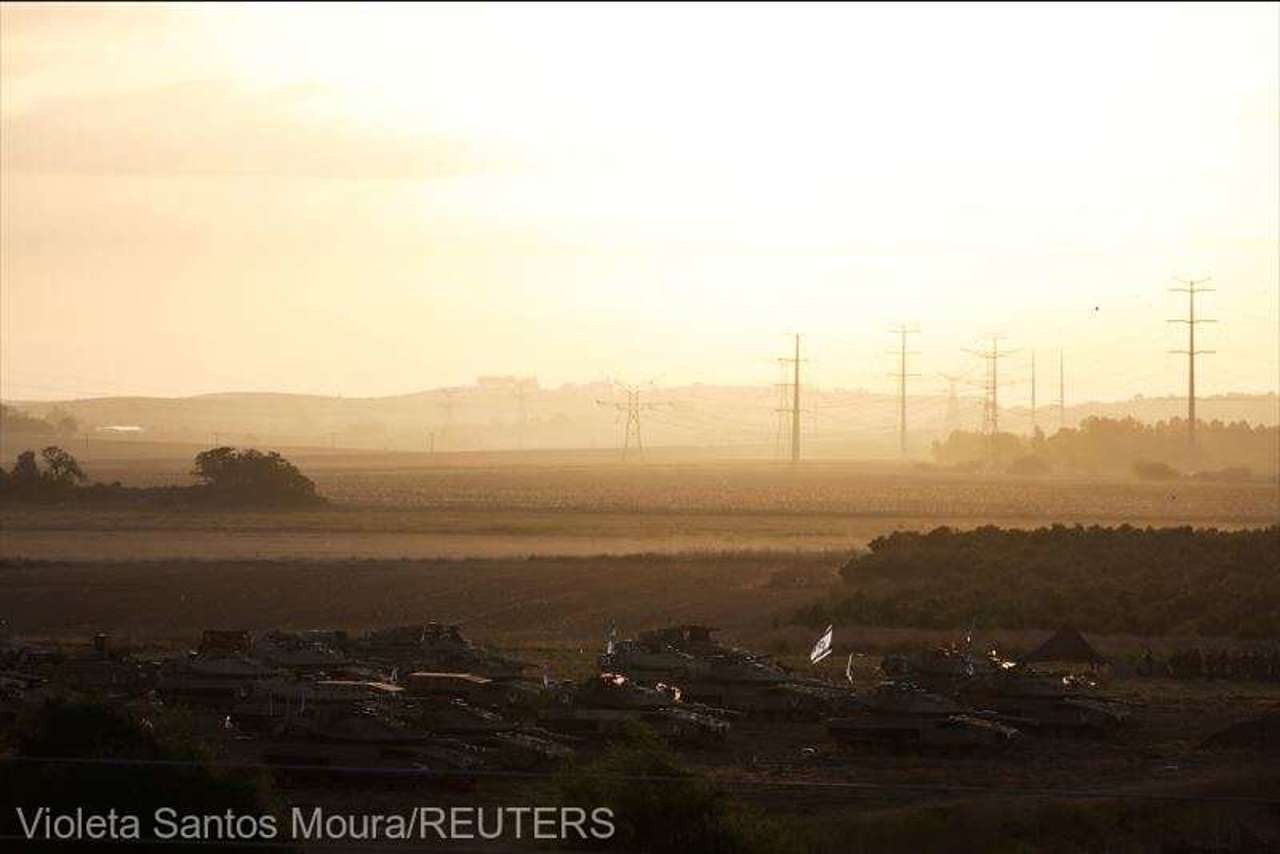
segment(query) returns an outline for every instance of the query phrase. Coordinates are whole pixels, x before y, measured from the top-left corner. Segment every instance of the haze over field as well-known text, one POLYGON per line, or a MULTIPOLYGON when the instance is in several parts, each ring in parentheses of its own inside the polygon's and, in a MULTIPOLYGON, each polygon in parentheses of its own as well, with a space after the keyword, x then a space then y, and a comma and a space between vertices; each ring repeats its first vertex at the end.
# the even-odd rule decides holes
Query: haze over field
POLYGON ((654 7, 48 6, 5 4, 0 12, 0 390, 6 400, 279 390, 351 397, 404 394, 519 370, 552 387, 604 378, 761 386, 772 382, 790 331, 804 332, 807 383, 892 392, 889 324, 919 323, 917 372, 981 372, 962 350, 993 329, 1007 333, 1010 347, 1038 348, 1047 374, 1059 347, 1066 351, 1073 402, 1183 393, 1186 363, 1165 352, 1186 342, 1164 319, 1182 315, 1186 301, 1166 291, 1172 275, 1215 277, 1201 310, 1222 323, 1203 329, 1202 394, 1275 391, 1278 370, 1278 10, 1276 6, 654 7))

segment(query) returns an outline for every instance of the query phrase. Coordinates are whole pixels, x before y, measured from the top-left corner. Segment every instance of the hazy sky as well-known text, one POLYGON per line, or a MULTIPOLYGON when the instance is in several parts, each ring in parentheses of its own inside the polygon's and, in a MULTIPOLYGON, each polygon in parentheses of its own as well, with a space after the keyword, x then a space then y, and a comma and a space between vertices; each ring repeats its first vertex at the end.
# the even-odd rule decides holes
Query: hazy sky
POLYGON ((773 383, 789 332, 805 333, 808 377, 824 385, 891 390, 890 325, 915 322, 920 392, 941 389, 937 372, 981 371, 961 349, 998 330, 1019 353, 1004 363, 1014 379, 1036 347, 1046 384, 1064 347, 1072 399, 1172 393, 1185 389, 1184 332, 1165 321, 1186 311, 1170 277, 1213 275, 1217 291, 1202 297, 1203 345, 1202 392, 1275 390, 1280 369, 1280 6, 759 6, 40 6, 4 5, 0 14, 0 394, 9 399, 256 389, 372 396, 468 382, 481 373, 534 373, 546 384, 611 377, 667 383, 773 383))

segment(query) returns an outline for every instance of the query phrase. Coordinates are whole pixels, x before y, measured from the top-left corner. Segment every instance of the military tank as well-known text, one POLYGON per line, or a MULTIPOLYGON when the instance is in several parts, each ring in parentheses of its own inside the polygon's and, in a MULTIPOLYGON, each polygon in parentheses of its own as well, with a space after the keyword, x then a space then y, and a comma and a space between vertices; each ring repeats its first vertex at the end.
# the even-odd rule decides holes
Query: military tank
POLYGON ((643 722, 668 739, 678 743, 695 744, 719 743, 727 737, 729 724, 718 716, 706 710, 685 707, 680 690, 663 684, 653 687, 642 686, 622 674, 605 672, 564 688, 550 705, 538 713, 538 723, 551 730, 587 738, 609 738, 622 734, 628 722, 643 722))
POLYGON ((846 747, 886 747, 894 751, 917 750, 997 750, 1010 746, 1020 735, 1016 728, 1000 721, 975 713, 948 697, 928 691, 909 682, 886 681, 859 697, 861 709, 853 714, 828 720, 827 729, 834 740, 846 747))
POLYGON ((1041 735, 1103 736, 1123 725, 1128 719, 1128 710, 1113 701, 1092 694, 1089 685, 1082 685, 1071 677, 1042 673, 1023 665, 997 671, 983 680, 976 680, 961 690, 959 697, 979 707, 993 710, 1021 729, 1041 735))
POLYGON ((880 667, 891 678, 906 679, 928 690, 954 698, 965 705, 994 713, 1002 720, 1024 731, 1044 735, 1102 735, 1123 724, 1127 718, 1127 710, 1113 702, 1093 694, 1094 684, 1089 680, 1040 672, 1026 665, 1003 659, 993 651, 984 657, 957 646, 931 648, 906 655, 886 656, 880 667))
POLYGON ((423 624, 414 624, 370 631, 352 642, 351 653, 359 659, 401 672, 458 672, 474 674, 495 680, 512 680, 521 678, 532 665, 480 648, 463 636, 458 626, 431 622, 423 624))
POLYGON ((824 682, 796 677, 781 667, 746 650, 721 644, 714 639, 714 629, 699 625, 680 625, 641 633, 635 639, 611 641, 599 661, 602 670, 625 675, 642 684, 652 685, 661 683, 678 685, 686 702, 765 718, 816 719, 839 710, 846 693, 824 682))

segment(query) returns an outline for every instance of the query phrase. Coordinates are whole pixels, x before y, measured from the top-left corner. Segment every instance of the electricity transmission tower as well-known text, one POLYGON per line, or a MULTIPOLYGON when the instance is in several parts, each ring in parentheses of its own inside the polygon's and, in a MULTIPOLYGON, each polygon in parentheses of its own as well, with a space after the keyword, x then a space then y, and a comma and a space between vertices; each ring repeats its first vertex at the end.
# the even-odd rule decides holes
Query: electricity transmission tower
POLYGON ((1195 329, 1198 324, 1215 323, 1216 320, 1197 318, 1195 312, 1195 296, 1199 293, 1211 292, 1216 289, 1199 287, 1205 283, 1211 281, 1211 276, 1198 280, 1174 278, 1185 287, 1170 288, 1171 292, 1188 293, 1188 314, 1186 318, 1170 319, 1169 323, 1183 323, 1187 325, 1188 333, 1188 345, 1186 350, 1169 350, 1173 354, 1184 354, 1188 356, 1188 413, 1187 417, 1188 435, 1188 456, 1194 457, 1196 450, 1196 416, 1195 355, 1215 353, 1211 350, 1195 350, 1195 329))
POLYGON ((641 427, 641 410, 657 408, 661 403, 641 403, 641 387, 637 385, 628 385, 615 381, 615 385, 626 395, 626 402, 596 400, 598 405, 613 408, 620 413, 625 421, 622 448, 622 459, 627 460, 634 443, 635 452, 642 458, 643 450, 641 427))
POLYGON ((917 328, 900 325, 889 331, 899 336, 899 348, 897 352, 899 359, 899 366, 898 371, 889 375, 897 378, 899 383, 899 417, 898 422, 900 454, 905 457, 907 453, 907 412, 906 403, 907 377, 919 377, 919 373, 907 373, 907 355, 918 355, 918 352, 907 352, 907 335, 920 332, 917 328))
POLYGON ((995 468, 997 461, 997 447, 999 432, 999 403, 998 399, 999 383, 998 367, 1000 359, 1012 355, 1014 351, 1000 351, 1001 336, 993 333, 990 337, 991 344, 989 349, 979 350, 968 349, 967 351, 985 360, 987 364, 986 376, 983 386, 983 412, 982 433, 986 437, 987 453, 987 464, 989 468, 995 468))
POLYGON ((800 336, 797 332, 794 336, 794 356, 789 358, 785 357, 777 359, 782 366, 791 365, 792 369, 792 380, 791 384, 790 407, 779 406, 779 413, 790 411, 791 421, 791 437, 790 460, 793 465, 800 462, 800 364, 802 360, 800 356, 800 336))

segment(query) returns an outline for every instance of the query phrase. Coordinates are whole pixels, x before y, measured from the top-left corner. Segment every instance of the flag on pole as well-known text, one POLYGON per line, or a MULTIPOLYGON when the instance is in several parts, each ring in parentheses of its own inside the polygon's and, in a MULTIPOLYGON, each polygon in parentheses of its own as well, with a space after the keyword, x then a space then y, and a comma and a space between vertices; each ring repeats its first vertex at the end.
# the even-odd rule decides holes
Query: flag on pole
POLYGON ((818 640, 811 652, 810 658, 812 664, 816 664, 832 653, 833 626, 829 625, 824 633, 818 640))
POLYGON ((611 621, 608 630, 606 650, 606 655, 613 655, 616 647, 617 633, 617 629, 616 622, 611 621))

